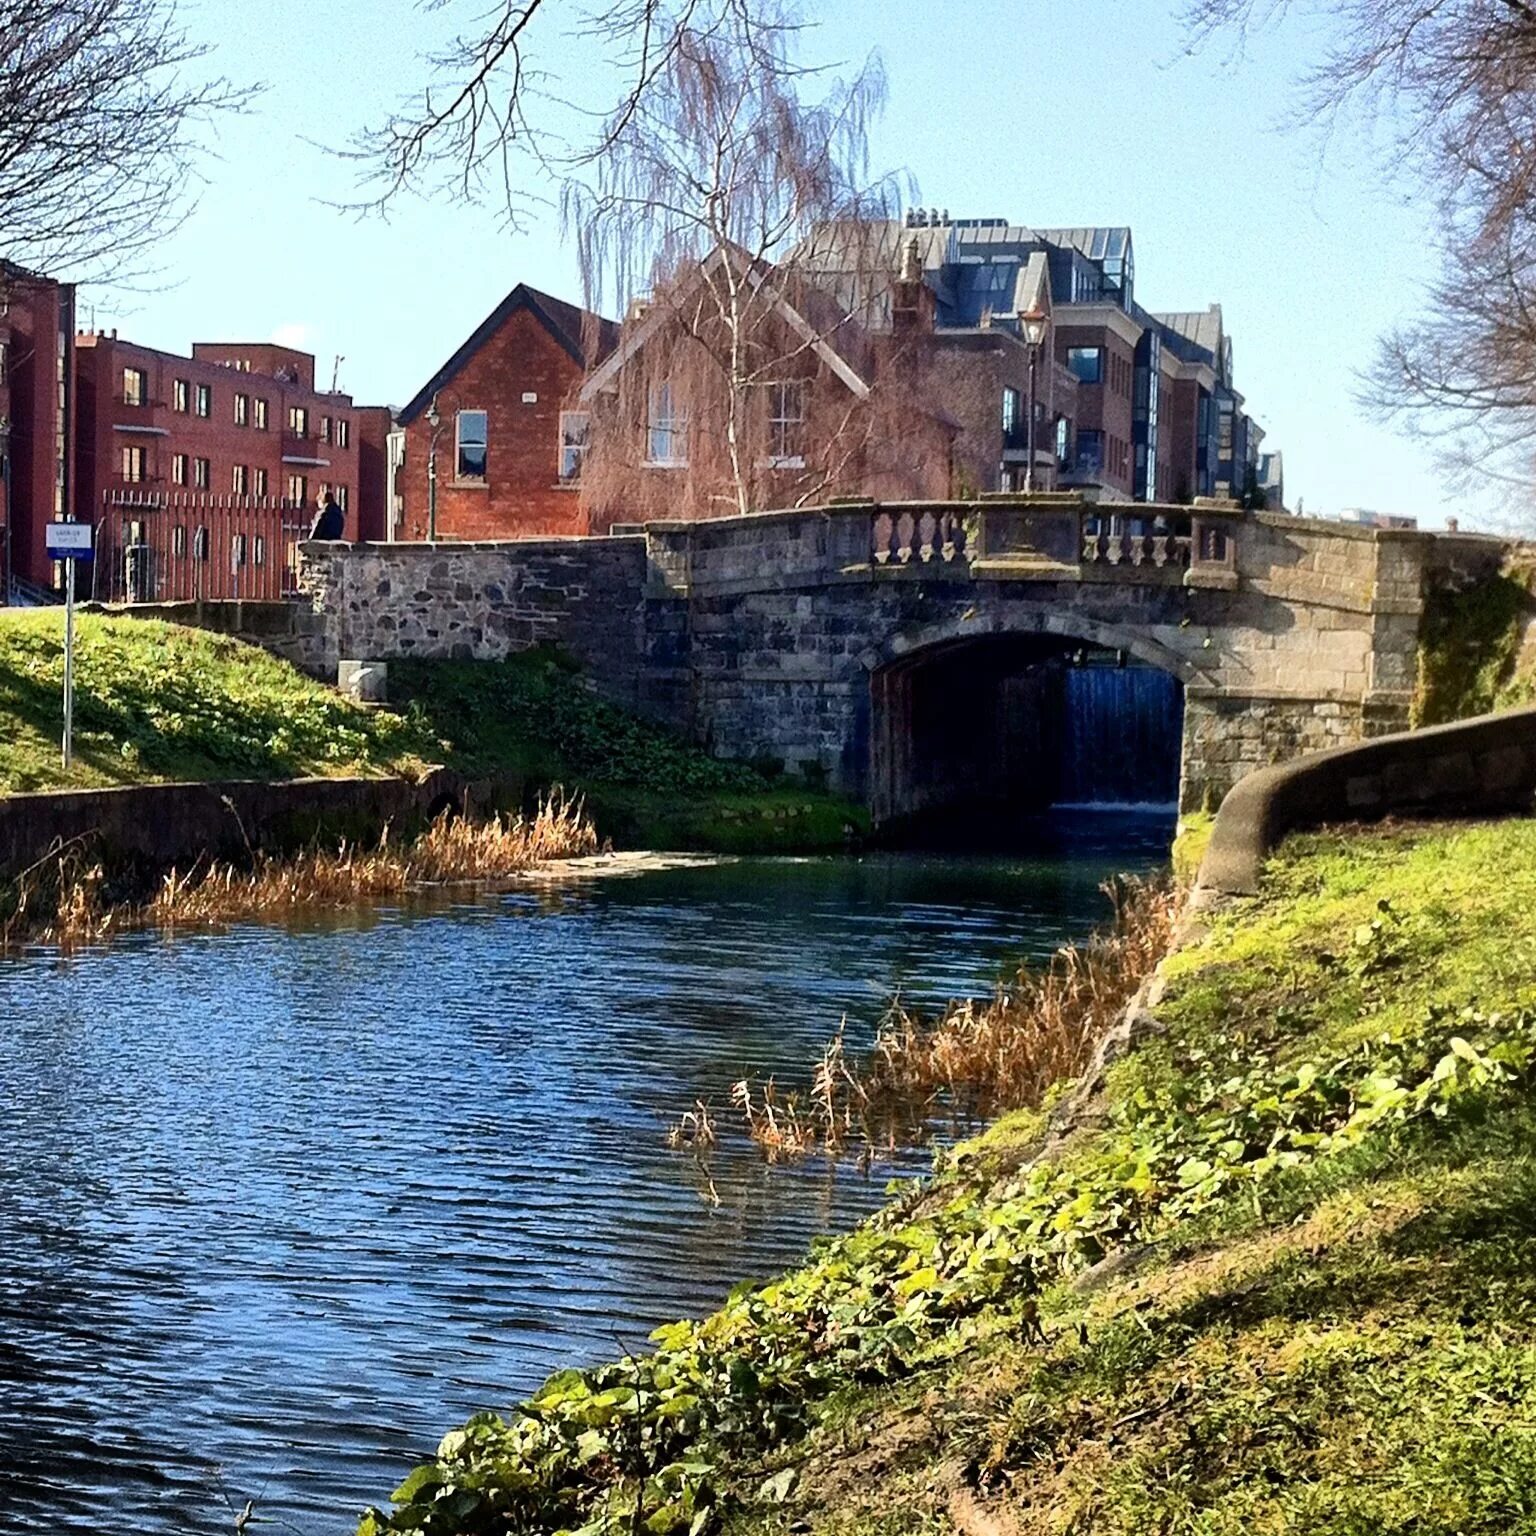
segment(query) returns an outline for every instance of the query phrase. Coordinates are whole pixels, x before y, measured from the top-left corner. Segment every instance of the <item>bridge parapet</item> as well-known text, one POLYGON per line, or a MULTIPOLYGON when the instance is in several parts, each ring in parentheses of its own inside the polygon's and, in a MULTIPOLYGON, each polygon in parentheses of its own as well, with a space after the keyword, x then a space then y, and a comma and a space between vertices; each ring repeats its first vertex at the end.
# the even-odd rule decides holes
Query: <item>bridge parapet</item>
POLYGON ((1238 548, 1244 513, 1231 502, 1196 503, 1195 507, 1091 503, 1077 495, 1047 494, 1024 497, 988 497, 974 502, 849 502, 823 507, 691 523, 656 522, 646 525, 652 594, 729 593, 855 581, 910 580, 932 581, 1015 580, 1116 582, 1227 588, 1238 586, 1238 548))

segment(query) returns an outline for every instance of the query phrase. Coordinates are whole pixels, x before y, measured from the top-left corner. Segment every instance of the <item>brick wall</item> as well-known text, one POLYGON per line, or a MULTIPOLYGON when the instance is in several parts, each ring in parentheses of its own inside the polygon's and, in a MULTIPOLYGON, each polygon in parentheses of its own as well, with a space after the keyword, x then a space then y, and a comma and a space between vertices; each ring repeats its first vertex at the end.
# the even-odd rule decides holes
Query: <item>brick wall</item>
MULTIPOLYGON (((485 540, 587 531, 576 487, 559 484, 559 417, 573 399, 582 378, 581 367, 526 306, 514 310, 439 392, 438 409, 442 423, 437 435, 437 529, 440 539, 485 540), (457 474, 456 415, 461 409, 487 412, 487 472, 484 480, 461 479, 457 474)), ((434 431, 422 411, 406 428, 406 456, 401 478, 405 512, 399 536, 410 540, 426 538, 429 518, 428 465, 434 431)))

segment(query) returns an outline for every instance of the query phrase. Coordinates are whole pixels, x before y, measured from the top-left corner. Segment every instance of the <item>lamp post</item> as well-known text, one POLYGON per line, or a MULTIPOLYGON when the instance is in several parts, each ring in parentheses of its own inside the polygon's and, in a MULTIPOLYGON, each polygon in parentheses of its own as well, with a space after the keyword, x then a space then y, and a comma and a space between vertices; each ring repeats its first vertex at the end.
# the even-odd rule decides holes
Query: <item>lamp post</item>
POLYGON ((1024 489, 1026 494, 1033 493, 1036 449, 1037 379, 1037 358, 1045 335, 1047 316, 1035 303, 1020 316, 1021 326, 1029 351, 1029 387, 1027 441, 1027 457, 1024 489))
POLYGON ((428 532, 429 542, 435 542, 437 535, 437 445, 442 423, 442 419, 438 410, 437 397, 434 392, 427 415, 427 421, 432 430, 429 446, 428 468, 429 523, 428 532))
POLYGON ((12 548, 11 515, 11 472, 9 452, 10 422, 6 416, 0 415, 0 542, 0 583, 0 606, 9 606, 11 599, 12 572, 11 568, 12 548))

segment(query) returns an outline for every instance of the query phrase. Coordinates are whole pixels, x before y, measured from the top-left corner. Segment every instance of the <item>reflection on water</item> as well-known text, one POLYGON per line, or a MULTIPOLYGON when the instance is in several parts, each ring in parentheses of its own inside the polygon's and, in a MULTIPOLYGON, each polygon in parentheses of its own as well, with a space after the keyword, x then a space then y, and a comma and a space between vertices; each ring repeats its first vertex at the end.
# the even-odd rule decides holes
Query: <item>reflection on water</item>
POLYGON ((893 989, 920 1003, 984 989, 1022 952, 1041 956, 1103 915, 1098 883, 1111 869, 1158 859, 1168 831, 1159 824, 1126 853, 1122 829, 1046 860, 911 857, 730 863, 475 900, 446 910, 391 910, 301 926, 161 941, 144 935, 71 960, 42 954, 0 968, 0 1531, 225 1532, 246 1496, 306 1533, 340 1533, 448 1428, 475 1409, 508 1405, 555 1368, 611 1355, 661 1320, 711 1307, 736 1280, 793 1263, 813 1235, 849 1224, 880 1201, 885 1168, 871 1182, 823 1166, 767 1171, 745 1153, 716 1167, 719 1208, 701 1202, 688 1163, 664 1150, 663 1120, 696 1096, 718 1099, 744 1068, 795 1077, 844 1014, 866 1036, 893 989))

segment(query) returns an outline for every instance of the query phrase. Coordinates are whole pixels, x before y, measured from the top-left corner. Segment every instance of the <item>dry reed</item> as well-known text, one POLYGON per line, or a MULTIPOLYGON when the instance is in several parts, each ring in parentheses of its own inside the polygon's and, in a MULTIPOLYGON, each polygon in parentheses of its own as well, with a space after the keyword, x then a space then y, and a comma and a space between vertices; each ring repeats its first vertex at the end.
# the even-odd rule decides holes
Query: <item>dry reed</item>
MULTIPOLYGON (((1168 947, 1179 904, 1179 894, 1168 884, 1122 879, 1105 887, 1115 906, 1111 924, 1083 944, 1064 946, 1041 969, 1022 968, 989 1002, 961 1001, 929 1021, 894 1003, 863 1061, 849 1061, 841 1028, 825 1048, 805 1092, 783 1093, 771 1078, 759 1084, 745 1078, 734 1085, 730 1097, 742 1128, 770 1161, 793 1160, 819 1149, 833 1154, 854 1151, 868 1158, 875 1150, 927 1140, 940 1117, 985 1119, 1012 1109, 1038 1107, 1050 1085, 1076 1077, 1168 947)), ((702 1103, 671 1128, 670 1144, 700 1152, 699 1126, 708 1126, 711 1145, 717 1135, 714 1119, 702 1103)))
POLYGON ((114 930, 145 926, 173 929, 260 918, 304 907, 333 907, 398 895, 422 886, 494 880, 520 873, 545 862, 596 853, 597 836, 580 803, 556 792, 543 802, 535 815, 476 822, 443 814, 413 841, 396 841, 387 827, 374 847, 310 848, 293 857, 257 853, 248 868, 223 863, 184 872, 172 868, 146 902, 110 900, 102 865, 84 859, 77 849, 65 848, 15 881, 10 914, 0 921, 0 951, 21 942, 50 943, 66 948, 100 940, 114 930))

